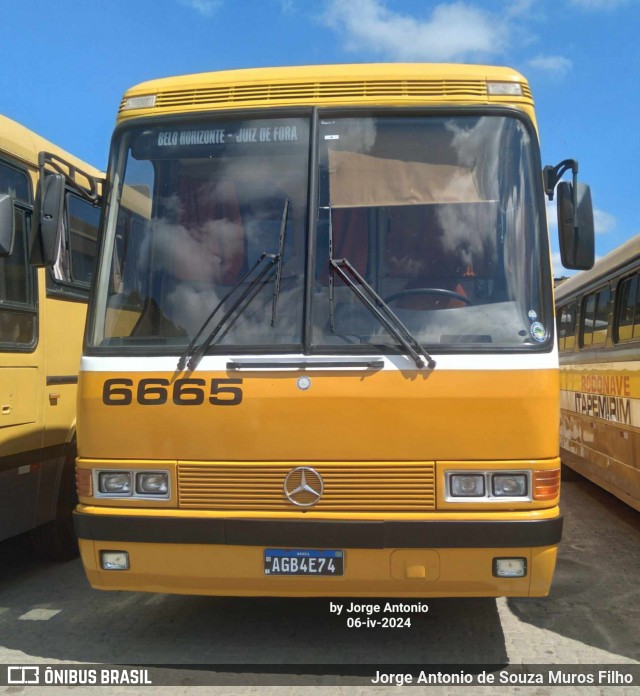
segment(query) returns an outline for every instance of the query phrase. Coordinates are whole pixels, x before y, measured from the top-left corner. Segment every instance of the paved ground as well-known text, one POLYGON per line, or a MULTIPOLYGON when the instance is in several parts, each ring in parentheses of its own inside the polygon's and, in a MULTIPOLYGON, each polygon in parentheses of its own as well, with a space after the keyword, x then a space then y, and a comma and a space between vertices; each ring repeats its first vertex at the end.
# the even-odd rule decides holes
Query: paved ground
MULTIPOLYGON (((88 587, 79 561, 58 565, 34 561, 22 540, 0 543, 0 664, 53 664, 63 662, 95 664, 207 665, 232 663, 282 665, 286 673, 306 672, 296 665, 320 663, 366 665, 450 663, 479 663, 498 667, 508 664, 640 664, 640 515, 583 479, 564 481, 563 504, 565 531, 552 592, 548 599, 428 600, 429 613, 412 615, 411 628, 387 629, 348 629, 345 617, 332 615, 325 599, 233 599, 97 592, 88 587)), ((553 694, 640 694, 640 687, 527 687, 516 685, 499 687, 427 687, 412 689, 411 693, 474 694, 512 693, 553 694)), ((238 685, 216 687, 216 693, 294 693, 317 692, 358 694, 395 692, 397 687, 376 688, 356 685, 317 687, 242 686, 255 674, 241 675, 245 668, 235 667, 226 675, 238 685)), ((107 687, 102 693, 188 694, 205 690, 191 685, 202 675, 196 670, 182 670, 168 674, 177 687, 107 687)), ((67 693, 70 687, 0 687, 0 694, 67 693)), ((94 688, 73 687, 75 695, 96 693, 94 688)))

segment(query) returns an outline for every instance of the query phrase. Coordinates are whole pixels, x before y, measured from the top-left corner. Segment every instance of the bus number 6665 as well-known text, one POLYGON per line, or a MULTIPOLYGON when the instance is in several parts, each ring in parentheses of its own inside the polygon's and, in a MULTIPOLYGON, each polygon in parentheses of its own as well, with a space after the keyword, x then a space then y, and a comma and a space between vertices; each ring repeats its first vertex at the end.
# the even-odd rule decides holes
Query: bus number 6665
POLYGON ((210 404, 218 406, 236 406, 242 402, 243 394, 241 386, 243 379, 211 379, 208 384, 205 379, 195 378, 189 378, 177 379, 172 385, 169 379, 155 378, 141 379, 135 387, 134 381, 127 378, 117 378, 104 381, 102 397, 103 403, 110 406, 126 406, 132 404, 134 400, 139 404, 144 406, 161 405, 167 403, 170 397, 174 405, 185 406, 197 406, 205 403, 206 398, 210 404))

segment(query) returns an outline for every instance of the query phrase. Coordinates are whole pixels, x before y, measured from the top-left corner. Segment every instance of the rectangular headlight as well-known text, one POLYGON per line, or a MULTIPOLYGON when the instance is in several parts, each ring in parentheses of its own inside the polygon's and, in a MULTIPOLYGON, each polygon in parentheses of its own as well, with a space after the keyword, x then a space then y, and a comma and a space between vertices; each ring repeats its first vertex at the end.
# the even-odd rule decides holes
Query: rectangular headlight
POLYGON ((168 494, 169 484, 169 477, 167 472, 141 472, 136 475, 136 494, 165 496, 168 494))
POLYGON ((483 474, 452 474, 450 477, 450 487, 451 495, 455 497, 481 497, 485 495, 485 478, 483 474))
POLYGON ((522 497, 527 496, 527 476, 524 474, 494 474, 492 477, 492 483, 493 495, 497 497, 522 497))
POLYGON ((100 493, 113 495, 128 496, 132 494, 132 473, 128 471, 114 471, 110 472, 100 472, 98 478, 98 489, 100 493))

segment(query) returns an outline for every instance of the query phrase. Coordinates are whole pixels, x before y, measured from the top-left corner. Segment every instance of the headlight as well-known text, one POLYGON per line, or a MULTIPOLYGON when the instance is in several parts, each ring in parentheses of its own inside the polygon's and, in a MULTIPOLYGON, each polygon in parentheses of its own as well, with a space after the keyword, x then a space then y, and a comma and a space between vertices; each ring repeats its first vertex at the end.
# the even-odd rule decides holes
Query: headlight
POLYGON ((170 499, 170 473, 166 471, 148 471, 134 470, 100 471, 95 471, 94 488, 97 497, 106 498, 121 498, 126 497, 134 499, 170 499))
POLYGON ((484 475, 480 474, 471 474, 457 475, 450 476, 451 495, 457 497, 481 497, 485 495, 484 475))
POLYGON ((460 504, 468 503, 515 502, 526 502, 531 500, 531 472, 524 470, 451 470, 445 471, 445 501, 460 504))
POLYGON ((136 494, 165 496, 167 495, 169 486, 168 479, 168 473, 164 472, 146 472, 136 474, 136 494))
POLYGON ((132 476, 131 472, 101 472, 99 475, 99 482, 98 489, 100 493, 113 495, 128 496, 132 494, 132 476))
POLYGON ((501 475, 493 474, 492 481, 493 494, 498 497, 521 497, 527 495, 527 477, 523 474, 513 474, 501 475))

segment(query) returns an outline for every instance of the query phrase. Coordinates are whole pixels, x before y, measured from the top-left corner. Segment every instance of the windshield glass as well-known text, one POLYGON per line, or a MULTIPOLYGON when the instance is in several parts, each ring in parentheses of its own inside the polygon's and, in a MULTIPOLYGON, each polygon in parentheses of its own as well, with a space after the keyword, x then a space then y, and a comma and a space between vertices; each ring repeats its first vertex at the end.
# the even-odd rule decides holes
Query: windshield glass
POLYGON ((399 338, 341 277, 336 262, 347 261, 385 304, 393 325, 401 324, 428 353, 546 348, 551 346, 552 316, 548 262, 539 169, 529 129, 522 120, 502 115, 426 115, 318 116, 318 165, 309 188, 310 117, 166 122, 123 130, 115 144, 103 253, 89 332, 89 346, 181 354, 189 344, 214 333, 206 352, 406 352, 399 338), (266 264, 263 278, 248 272, 263 254, 278 256, 282 225, 286 242, 282 262, 266 264), (317 199, 317 215, 309 216, 307 198, 317 199), (203 324, 222 300, 222 305, 204 331, 203 324))
POLYGON ((96 314, 92 341, 99 346, 136 346, 173 349, 188 344, 222 299, 219 317, 231 314, 217 333, 212 350, 219 346, 300 346, 302 339, 303 294, 309 138, 308 119, 279 118, 171 124, 130 130, 122 135, 112 183, 119 205, 113 195, 107 217, 106 260, 99 282, 96 314), (278 255, 282 225, 286 223, 283 259, 255 283, 255 274, 248 273, 263 254, 278 255), (274 292, 278 280, 277 318, 272 323, 274 292), (230 312, 240 298, 240 305, 230 312))
POLYGON ((549 340, 550 316, 541 296, 540 224, 529 133, 519 120, 498 116, 474 117, 408 117, 324 118, 320 125, 320 171, 318 243, 319 248, 314 297, 313 343, 329 346, 396 343, 395 339, 326 263, 331 247, 333 259, 347 259, 388 305, 416 339, 430 350, 439 347, 489 349, 539 345, 549 340))

